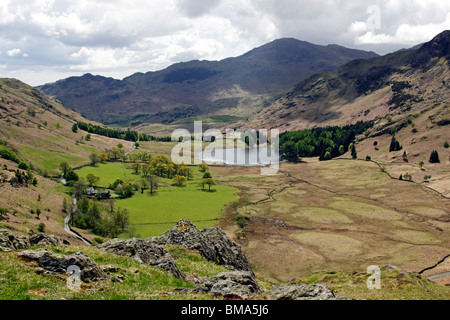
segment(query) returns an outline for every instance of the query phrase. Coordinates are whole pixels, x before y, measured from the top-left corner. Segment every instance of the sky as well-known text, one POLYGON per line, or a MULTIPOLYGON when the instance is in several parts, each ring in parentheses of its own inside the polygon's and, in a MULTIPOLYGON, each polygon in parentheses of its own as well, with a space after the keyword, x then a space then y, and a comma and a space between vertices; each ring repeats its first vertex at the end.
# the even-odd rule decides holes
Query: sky
POLYGON ((34 86, 88 73, 121 79, 134 73, 161 70, 174 63, 193 60, 219 60, 229 57, 235 57, 278 38, 294 38, 321 45, 338 44, 342 46, 384 54, 428 41, 441 32, 450 29, 450 0, 228 0, 30 0, 0 0, 0 77, 15 78, 34 86))

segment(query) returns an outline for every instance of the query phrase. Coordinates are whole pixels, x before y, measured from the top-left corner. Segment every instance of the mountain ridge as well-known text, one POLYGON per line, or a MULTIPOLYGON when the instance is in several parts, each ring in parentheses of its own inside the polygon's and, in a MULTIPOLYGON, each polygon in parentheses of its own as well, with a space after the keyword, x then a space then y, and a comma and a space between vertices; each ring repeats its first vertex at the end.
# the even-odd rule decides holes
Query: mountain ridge
POLYGON ((374 53, 345 48, 337 45, 321 46, 290 38, 283 38, 254 49, 240 56, 228 58, 219 61, 195 60, 174 64, 162 70, 134 74, 119 80, 86 74, 80 77, 72 77, 37 87, 46 94, 61 101, 67 106, 85 115, 90 119, 110 124, 114 123, 127 124, 135 118, 141 118, 142 121, 167 123, 192 116, 229 114, 233 108, 238 108, 237 115, 245 117, 255 112, 239 103, 247 97, 258 97, 257 101, 251 106, 258 108, 262 105, 272 102, 277 96, 285 92, 301 80, 317 72, 333 70, 339 66, 355 58, 367 58, 378 56, 374 53))

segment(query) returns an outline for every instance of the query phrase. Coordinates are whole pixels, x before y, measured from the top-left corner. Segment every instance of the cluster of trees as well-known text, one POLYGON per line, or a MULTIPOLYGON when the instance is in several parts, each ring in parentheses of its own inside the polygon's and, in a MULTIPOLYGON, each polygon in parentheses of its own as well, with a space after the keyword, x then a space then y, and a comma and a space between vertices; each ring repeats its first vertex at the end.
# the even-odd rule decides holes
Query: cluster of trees
POLYGON ((67 162, 63 162, 61 163, 60 164, 60 170, 63 175, 64 175, 64 179, 65 179, 68 185, 72 185, 78 181, 79 181, 79 177, 72 167, 71 168, 67 162))
POLYGON ((6 145, 4 141, 0 139, 0 157, 4 159, 12 161, 16 163, 20 163, 22 160, 12 149, 7 146, 6 145))
POLYGON ((124 131, 119 130, 115 129, 107 128, 78 121, 72 128, 72 131, 75 132, 79 129, 92 133, 112 138, 115 138, 134 142, 139 141, 171 141, 171 137, 156 137, 149 135, 130 130, 124 131))
MULTIPOLYGON (((296 160, 300 157, 319 157, 320 160, 328 160, 342 155, 350 149, 352 143, 355 148, 354 141, 357 135, 362 133, 373 126, 373 122, 359 122, 356 124, 343 127, 335 127, 317 128, 292 132, 286 132, 280 136, 280 150, 283 156, 288 160, 296 160)), ((356 156, 356 150, 352 150, 352 156, 356 156)))
MULTIPOLYGON (((114 238, 127 229, 129 222, 129 213, 127 209, 119 209, 121 208, 114 209, 113 205, 108 207, 95 200, 90 199, 84 196, 77 202, 77 209, 72 218, 73 225, 81 229, 91 229, 94 234, 104 237, 114 238)), ((107 200, 111 202, 115 200, 107 200)))
POLYGON ((403 148, 399 142, 396 138, 395 135, 393 135, 391 141, 389 150, 390 152, 399 151, 403 149, 403 148))

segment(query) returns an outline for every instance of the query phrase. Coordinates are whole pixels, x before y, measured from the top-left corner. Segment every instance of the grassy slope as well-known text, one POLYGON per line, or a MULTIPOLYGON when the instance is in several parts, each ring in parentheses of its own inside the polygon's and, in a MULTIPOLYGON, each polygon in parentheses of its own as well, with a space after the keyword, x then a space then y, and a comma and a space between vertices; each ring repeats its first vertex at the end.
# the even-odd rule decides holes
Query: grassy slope
MULTIPOLYGON (((141 264, 130 258, 117 256, 100 251, 95 248, 71 246, 61 248, 49 247, 52 251, 63 254, 72 254, 78 251, 82 251, 96 261, 100 265, 111 265, 120 269, 112 275, 111 279, 99 282, 82 283, 80 290, 71 290, 66 287, 68 275, 48 275, 35 272, 36 263, 25 262, 17 257, 17 252, 0 253, 0 300, 119 300, 202 300, 221 299, 221 296, 183 292, 181 288, 192 288, 194 279, 201 277, 211 277, 228 270, 223 267, 205 261, 197 251, 190 250, 177 246, 168 246, 164 248, 170 252, 179 268, 187 276, 187 281, 182 281, 157 268, 141 264), (123 277, 120 281, 117 277, 123 277)), ((381 290, 368 290, 366 284, 369 274, 353 270, 337 272, 322 272, 295 279, 290 284, 304 283, 311 284, 326 284, 333 290, 338 297, 350 297, 356 299, 363 299, 376 300, 382 299, 395 300, 423 300, 434 299, 439 300, 448 299, 450 292, 450 288, 433 283, 413 274, 407 275, 400 274, 399 270, 381 270, 381 290)), ((258 279, 258 283, 263 290, 269 290, 273 288, 273 284, 263 279, 258 279)), ((268 298, 264 293, 254 298, 261 300, 268 298)))

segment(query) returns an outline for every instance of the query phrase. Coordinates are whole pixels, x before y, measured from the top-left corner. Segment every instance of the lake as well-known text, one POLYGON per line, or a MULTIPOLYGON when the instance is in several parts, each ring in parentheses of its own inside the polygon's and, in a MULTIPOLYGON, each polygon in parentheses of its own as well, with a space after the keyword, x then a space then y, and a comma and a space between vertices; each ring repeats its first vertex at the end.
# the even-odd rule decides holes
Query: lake
POLYGON ((221 163, 230 166, 265 166, 279 163, 279 154, 278 150, 275 150, 265 147, 259 148, 238 148, 220 149, 206 150, 196 155, 196 158, 206 162, 221 163))

